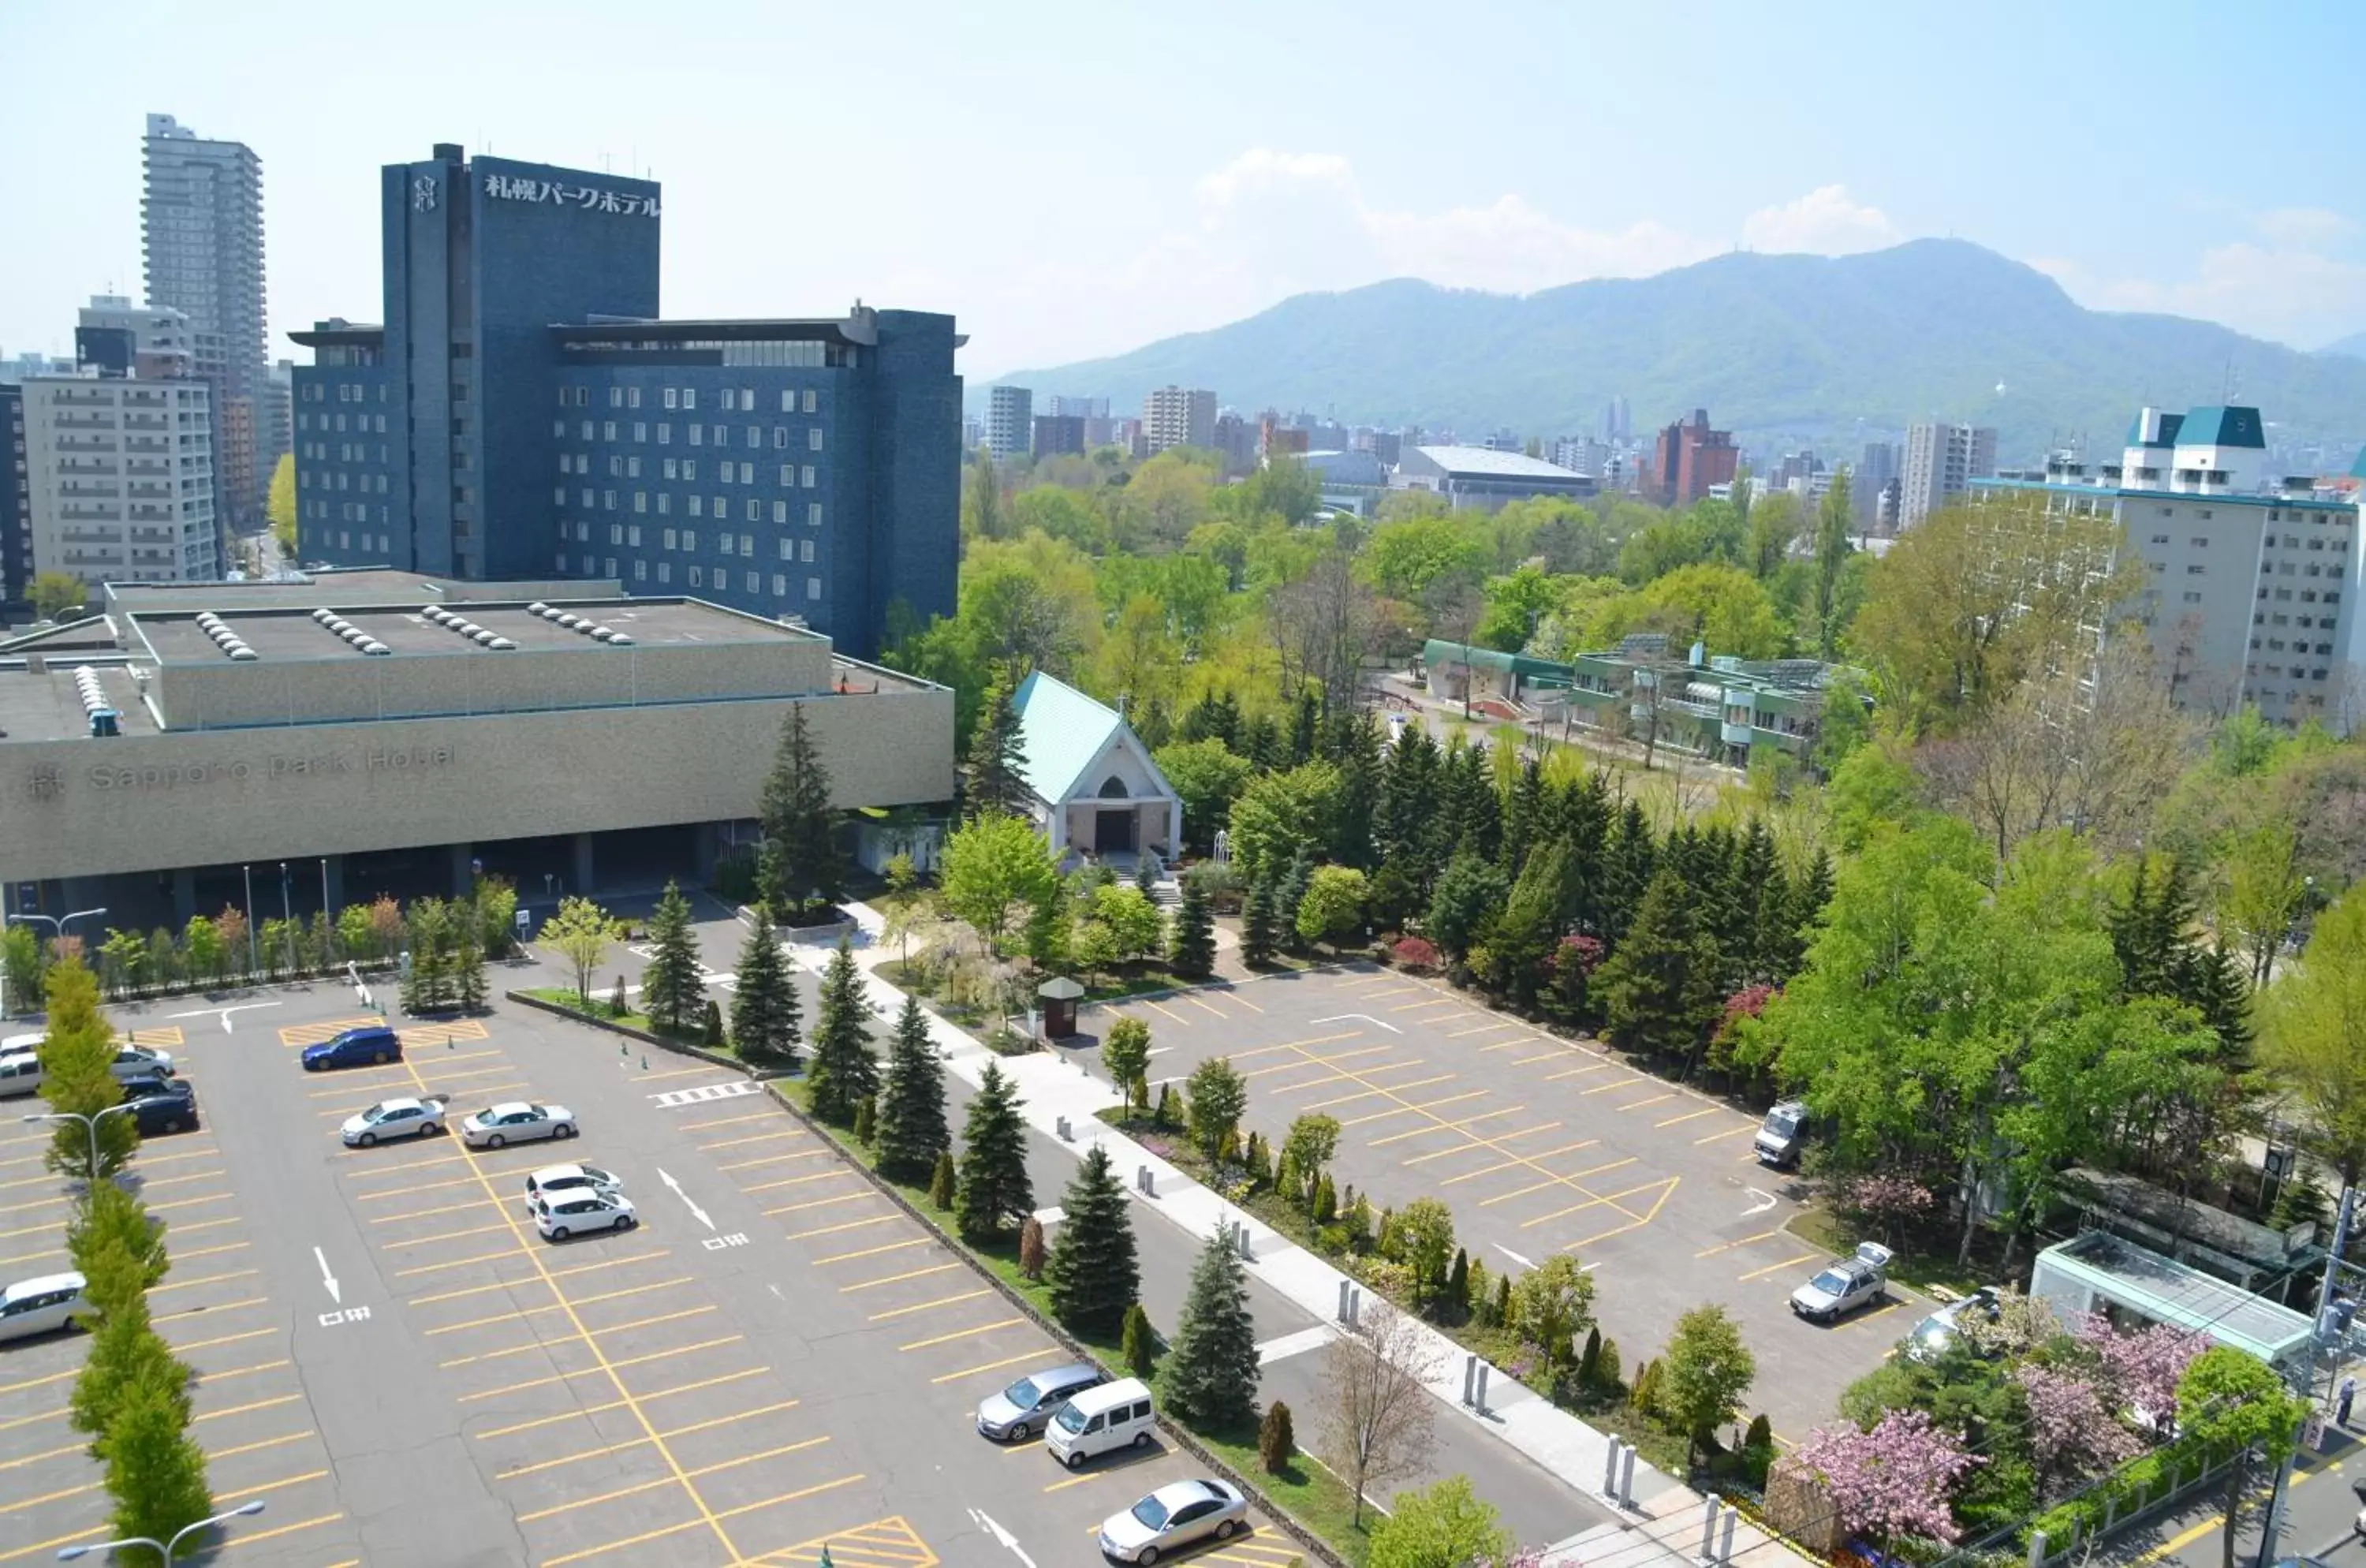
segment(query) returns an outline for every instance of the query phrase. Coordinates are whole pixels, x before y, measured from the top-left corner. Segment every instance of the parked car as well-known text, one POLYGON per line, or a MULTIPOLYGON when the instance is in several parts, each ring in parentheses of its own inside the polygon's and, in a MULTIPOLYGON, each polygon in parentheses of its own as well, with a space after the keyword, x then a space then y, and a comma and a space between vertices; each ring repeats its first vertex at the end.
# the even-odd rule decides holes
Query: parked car
POLYGON ((1886 1268, 1892 1256, 1889 1249, 1870 1242, 1860 1244, 1853 1257, 1834 1261, 1793 1292, 1789 1303, 1796 1315, 1828 1325, 1855 1310, 1887 1299, 1886 1268))
POLYGON ((623 1188, 622 1179, 611 1172, 587 1165, 569 1163, 543 1168, 528 1175, 524 1183, 524 1201, 530 1213, 535 1212, 541 1203, 593 1190, 604 1194, 621 1194, 623 1188))
POLYGON ((1046 1449, 1071 1470, 1080 1470, 1093 1456, 1128 1447, 1145 1448, 1154 1440, 1153 1405, 1149 1390, 1140 1380, 1127 1379, 1089 1388, 1073 1396, 1057 1410, 1044 1429, 1046 1449))
POLYGON ((199 1124, 197 1099, 194 1089, 182 1079, 147 1081, 136 1088, 127 1088, 124 1103, 130 1107, 131 1119, 142 1138, 195 1130, 199 1124))
POLYGON ((445 1130, 445 1113, 447 1101, 445 1097, 408 1097, 383 1100, 348 1119, 341 1127, 342 1141, 348 1146, 371 1147, 377 1143, 408 1137, 438 1135, 445 1130))
POLYGON ((39 1091, 46 1077, 39 1058, 34 1052, 0 1053, 0 1099, 29 1095, 39 1091))
POLYGON ((1753 1148, 1760 1163, 1773 1168, 1786 1168, 1796 1164, 1806 1141, 1808 1111, 1802 1100, 1785 1100, 1772 1107, 1753 1139, 1753 1148))
POLYGON ((126 1043, 118 1044, 109 1066, 118 1082, 148 1077, 170 1077, 175 1076, 173 1058, 169 1052, 126 1043))
POLYGON ((301 1055, 301 1064, 306 1070, 320 1070, 386 1064, 402 1059, 402 1047, 399 1035, 390 1026, 380 1024, 345 1029, 327 1041, 305 1047, 301 1055))
POLYGON ((982 1402, 975 1414, 979 1433, 995 1441, 1021 1441, 1041 1434, 1054 1412, 1074 1396, 1104 1382, 1100 1370, 1090 1362, 1078 1362, 1039 1371, 1021 1379, 982 1402))
POLYGON ((572 1235, 608 1229, 626 1232, 637 1224, 636 1210, 630 1200, 620 1192, 593 1190, 559 1194, 555 1200, 537 1202, 535 1214, 538 1230, 545 1238, 556 1242, 567 1240, 572 1235))
POLYGON ((129 1104, 142 1099, 155 1097, 175 1097, 194 1101, 196 1092, 194 1085, 186 1078, 149 1076, 118 1080, 119 1102, 129 1104))
POLYGON ((1129 1509, 1110 1517, 1099 1529, 1099 1543, 1104 1555, 1130 1564, 1152 1564, 1187 1546, 1206 1540, 1225 1541, 1246 1528, 1246 1506, 1244 1495, 1227 1483, 1210 1479, 1175 1482, 1148 1494, 1129 1509))
POLYGON ((513 1102, 498 1103, 466 1118, 462 1124, 463 1141, 472 1147, 500 1148, 508 1144, 545 1139, 565 1139, 576 1135, 577 1128, 573 1112, 564 1106, 513 1102))
POLYGON ((0 1340, 14 1340, 80 1325, 90 1319, 93 1311, 83 1294, 86 1280, 79 1272, 65 1272, 22 1280, 0 1291, 0 1340))
POLYGON ((1996 1286, 1983 1287, 1960 1300, 1944 1305, 1922 1319, 1907 1337, 1905 1355, 1917 1362, 1936 1361, 1956 1340, 1960 1325, 1967 1319, 1993 1321, 1997 1315, 2000 1293, 1996 1286))

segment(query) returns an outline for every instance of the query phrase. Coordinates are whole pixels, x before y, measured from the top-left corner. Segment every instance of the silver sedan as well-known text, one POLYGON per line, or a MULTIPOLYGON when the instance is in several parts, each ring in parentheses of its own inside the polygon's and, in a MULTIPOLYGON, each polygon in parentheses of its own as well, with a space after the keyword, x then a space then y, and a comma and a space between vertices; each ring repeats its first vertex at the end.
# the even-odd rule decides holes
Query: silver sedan
POLYGON ((1148 1565, 1159 1562, 1181 1549, 1204 1540, 1225 1541, 1247 1529, 1245 1495, 1225 1483, 1205 1479, 1172 1483, 1144 1496, 1130 1509, 1110 1517, 1101 1527, 1098 1542, 1105 1555, 1123 1563, 1148 1565))
POLYGON ((497 1103, 467 1118, 462 1124, 463 1140, 471 1147, 501 1148, 509 1144, 545 1139, 564 1139, 575 1136, 577 1130, 575 1115, 565 1106, 520 1102, 497 1103))

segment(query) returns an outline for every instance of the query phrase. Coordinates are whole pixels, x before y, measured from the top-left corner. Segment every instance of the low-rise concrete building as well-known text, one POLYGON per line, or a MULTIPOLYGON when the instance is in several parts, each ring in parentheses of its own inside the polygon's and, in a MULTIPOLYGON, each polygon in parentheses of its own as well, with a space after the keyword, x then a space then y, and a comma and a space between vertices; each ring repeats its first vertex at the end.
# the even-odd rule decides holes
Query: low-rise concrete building
POLYGON ((1077 853, 1131 856, 1146 851, 1171 861, 1179 847, 1182 821, 1180 799, 1121 714, 1041 671, 1030 674, 1012 695, 1020 730, 1021 774, 1033 796, 1033 813, 1057 858, 1077 853))
POLYGON ((1391 481, 1392 488, 1428 491, 1447 498, 1457 508, 1476 507, 1493 512, 1510 501, 1549 496, 1582 499, 1596 493, 1596 479, 1515 451, 1456 446, 1419 446, 1404 449, 1391 481))

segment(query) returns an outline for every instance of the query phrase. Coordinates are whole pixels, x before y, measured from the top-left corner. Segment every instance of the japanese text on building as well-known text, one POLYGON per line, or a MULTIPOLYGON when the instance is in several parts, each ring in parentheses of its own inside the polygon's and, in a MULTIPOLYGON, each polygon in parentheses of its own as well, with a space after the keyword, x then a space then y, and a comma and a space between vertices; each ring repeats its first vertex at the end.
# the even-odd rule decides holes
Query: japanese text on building
POLYGON ((624 215, 659 216, 659 198, 587 186, 572 186, 558 183, 494 174, 484 177, 485 195, 496 198, 564 206, 624 215))

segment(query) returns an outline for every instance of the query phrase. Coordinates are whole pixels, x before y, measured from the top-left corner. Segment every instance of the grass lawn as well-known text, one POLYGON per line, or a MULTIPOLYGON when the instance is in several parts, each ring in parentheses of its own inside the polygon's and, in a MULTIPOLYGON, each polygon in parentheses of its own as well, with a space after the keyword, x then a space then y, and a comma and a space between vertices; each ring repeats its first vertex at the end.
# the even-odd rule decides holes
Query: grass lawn
MULTIPOLYGON (((1219 1437, 1194 1429, 1194 1437, 1264 1490, 1265 1496, 1358 1568, 1366 1562, 1369 1543, 1366 1530, 1352 1524, 1353 1496, 1349 1487, 1303 1452, 1279 1474, 1262 1471, 1254 1431, 1219 1437)), ((988 1247, 971 1246, 957 1234, 950 1213, 940 1213, 930 1203, 925 1187, 884 1178, 954 1246, 976 1259, 1047 1318, 1053 1316, 1049 1285, 1026 1279, 1020 1271, 1015 1237, 988 1247)), ((1120 1338, 1116 1336, 1073 1335, 1111 1367, 1122 1367, 1120 1338)), ((872 1154, 846 1130, 823 1124, 826 1132, 850 1156, 873 1168, 872 1154)), ((810 1086, 801 1080, 777 1085, 801 1107, 810 1111, 810 1086)), ((1316 1412, 1293 1411, 1293 1421, 1302 1443, 1311 1437, 1316 1412)), ((1161 1393, 1157 1369, 1148 1378, 1155 1394, 1161 1393)), ((1164 1335, 1176 1325, 1159 1323, 1154 1315, 1153 1325, 1164 1335)), ((1379 1517, 1367 1508, 1368 1524, 1379 1517)))
MULTIPOLYGON (((1958 1269, 1953 1248, 1927 1254, 1904 1246, 1898 1249, 1887 1271, 1901 1283, 1927 1296, 1940 1291, 1955 1297, 1968 1295, 1984 1282, 1977 1269, 1958 1269)), ((1806 1240, 1843 1257, 1853 1254, 1858 1242, 1868 1238, 1860 1235, 1827 1209, 1820 1205, 1808 1207, 1794 1216, 1786 1228, 1806 1240)))
POLYGON ((611 1011, 605 1000, 596 996, 587 1007, 573 989, 566 987, 526 987, 522 994, 556 1005, 570 1013, 592 1021, 619 1025, 705 1049, 734 1055, 728 1043, 707 1045, 699 1033, 670 1032, 657 1025, 646 1015, 629 1010, 620 1015, 611 1011))

